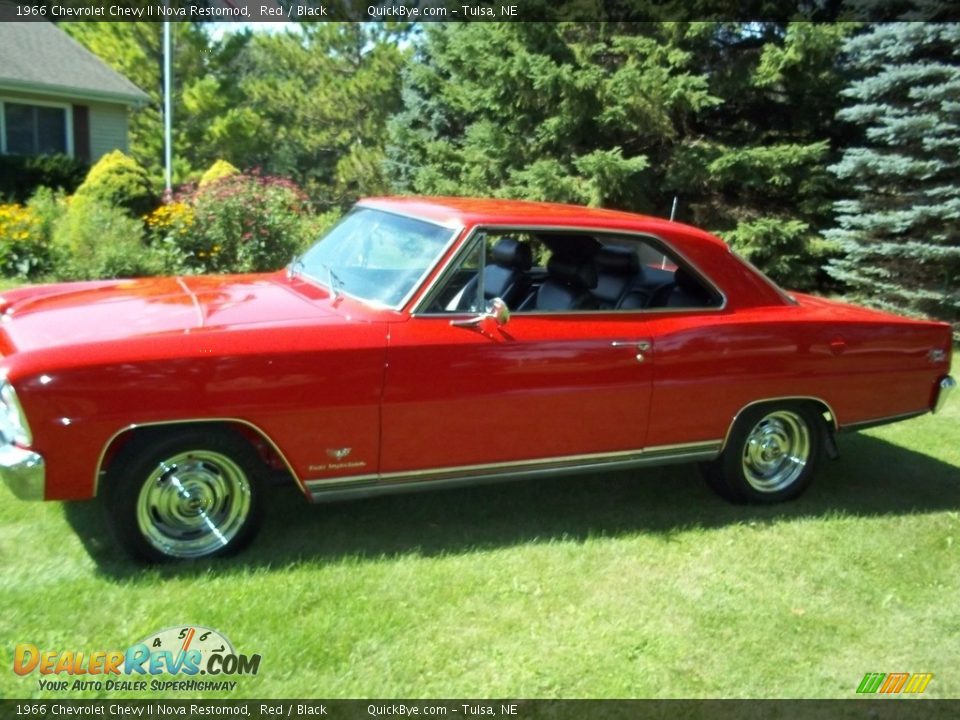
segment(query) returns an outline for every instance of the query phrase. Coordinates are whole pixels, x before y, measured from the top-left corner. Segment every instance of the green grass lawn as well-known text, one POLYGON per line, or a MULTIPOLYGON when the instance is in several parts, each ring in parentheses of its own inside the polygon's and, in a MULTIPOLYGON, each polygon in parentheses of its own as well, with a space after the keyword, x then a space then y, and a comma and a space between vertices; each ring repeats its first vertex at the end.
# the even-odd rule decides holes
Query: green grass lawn
POLYGON ((14 644, 28 641, 49 650, 119 650, 159 629, 190 622, 217 628, 242 652, 263 655, 259 676, 243 678, 231 697, 851 697, 865 672, 934 672, 926 696, 960 698, 960 397, 953 397, 943 413, 841 438, 841 460, 827 463, 809 492, 797 502, 770 508, 730 506, 711 495, 692 466, 590 477, 561 478, 318 506, 307 505, 295 490, 277 487, 266 529, 247 553, 228 561, 142 570, 107 545, 92 506, 25 503, 0 490, 0 697, 63 697, 60 693, 38 691, 37 674, 22 679, 11 672, 14 644))

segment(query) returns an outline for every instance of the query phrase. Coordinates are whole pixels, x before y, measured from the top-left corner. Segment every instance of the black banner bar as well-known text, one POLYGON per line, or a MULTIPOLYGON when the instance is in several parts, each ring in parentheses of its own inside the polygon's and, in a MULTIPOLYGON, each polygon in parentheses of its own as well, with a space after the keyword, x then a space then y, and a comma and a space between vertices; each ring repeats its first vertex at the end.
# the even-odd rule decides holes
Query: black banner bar
POLYGON ((299 22, 303 21, 486 22, 495 21, 544 22, 737 21, 779 21, 798 20, 825 21, 960 20, 960 4, 936 0, 707 0, 695 3, 681 0, 462 0, 167 0, 0 0, 0 21, 58 21, 73 20, 119 22, 160 22, 166 20, 181 22, 299 22))

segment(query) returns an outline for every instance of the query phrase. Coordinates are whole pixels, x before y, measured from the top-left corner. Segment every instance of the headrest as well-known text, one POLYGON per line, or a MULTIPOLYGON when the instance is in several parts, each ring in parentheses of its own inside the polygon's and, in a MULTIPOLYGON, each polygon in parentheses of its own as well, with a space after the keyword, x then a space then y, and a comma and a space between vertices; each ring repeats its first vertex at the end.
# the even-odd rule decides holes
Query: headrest
POLYGON ((552 255, 547 264, 547 268, 549 276, 580 289, 592 289, 596 287, 598 280, 596 266, 592 259, 583 261, 566 258, 556 255, 552 255))
POLYGON ((640 267, 639 258, 634 250, 618 246, 604 246, 595 257, 598 270, 602 273, 610 273, 622 275, 633 275, 639 272, 640 267))
POLYGON ((494 263, 502 267, 518 269, 522 271, 528 271, 532 266, 532 252, 529 244, 524 243, 512 238, 505 237, 498 240, 494 245, 491 252, 491 256, 494 263))

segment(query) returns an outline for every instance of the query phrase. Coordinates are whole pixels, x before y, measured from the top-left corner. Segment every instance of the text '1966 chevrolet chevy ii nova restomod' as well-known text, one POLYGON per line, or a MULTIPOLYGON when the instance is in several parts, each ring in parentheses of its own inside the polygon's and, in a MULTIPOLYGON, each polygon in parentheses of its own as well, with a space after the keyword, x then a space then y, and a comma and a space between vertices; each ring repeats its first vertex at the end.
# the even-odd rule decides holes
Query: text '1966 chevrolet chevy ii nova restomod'
POLYGON ((480 480, 697 461, 711 486, 729 500, 771 502, 794 498, 808 486, 822 454, 836 454, 834 433, 936 411, 956 382, 948 375, 952 336, 947 324, 914 320, 781 290, 708 233, 677 223, 620 212, 536 203, 440 198, 365 199, 310 250, 280 273, 256 275, 106 281, 27 287, 9 291, 0 300, 0 366, 5 377, 0 392, 0 475, 20 498, 55 500, 99 498, 121 545, 143 559, 198 558, 230 552, 252 538, 265 504, 264 478, 282 471, 312 500, 336 499, 480 480))

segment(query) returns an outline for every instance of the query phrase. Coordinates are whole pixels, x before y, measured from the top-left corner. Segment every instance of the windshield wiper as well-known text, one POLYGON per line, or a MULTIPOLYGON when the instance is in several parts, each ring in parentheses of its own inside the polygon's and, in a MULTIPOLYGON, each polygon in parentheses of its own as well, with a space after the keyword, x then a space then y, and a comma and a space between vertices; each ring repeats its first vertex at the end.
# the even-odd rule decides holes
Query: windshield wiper
MULTIPOLYGON (((321 263, 320 268, 326 271, 328 278, 328 285, 335 299, 339 298, 343 293, 344 284, 342 280, 333 270, 328 264, 321 263)), ((302 273, 306 266, 301 256, 296 256, 287 267, 287 275, 288 279, 293 277, 302 273)))
POLYGON ((328 264, 321 264, 321 268, 327 271, 328 277, 328 284, 336 299, 342 295, 342 289, 344 284, 342 280, 332 269, 328 264))

